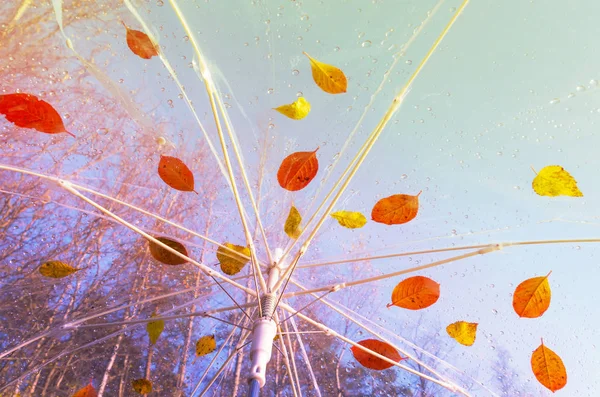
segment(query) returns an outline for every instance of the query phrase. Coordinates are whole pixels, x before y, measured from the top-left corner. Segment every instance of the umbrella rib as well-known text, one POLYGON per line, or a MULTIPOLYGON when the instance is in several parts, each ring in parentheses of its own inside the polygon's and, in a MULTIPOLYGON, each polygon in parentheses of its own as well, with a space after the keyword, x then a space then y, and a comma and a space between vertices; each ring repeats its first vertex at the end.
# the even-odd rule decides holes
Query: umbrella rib
MULTIPOLYGON (((282 332, 280 327, 277 327, 278 335, 280 336, 279 343, 281 347, 279 350, 282 354, 287 372, 288 377, 290 380, 290 385, 291 385, 294 397, 299 397, 296 389, 296 385, 294 382, 291 365, 288 352, 284 340, 284 335, 288 333, 282 332)), ((279 319, 279 312, 275 309, 275 319, 277 323, 279 319)))
MULTIPOLYGON (((323 299, 324 298, 333 291, 329 290, 322 294, 321 296, 315 297, 315 299, 311 301, 307 304, 301 308, 299 309, 294 313, 290 315, 280 322, 279 325, 289 320, 296 315, 309 307, 315 303, 323 299)), ((293 280, 291 282, 295 284, 293 280)))
POLYGON ((293 385, 295 381, 296 387, 298 390, 298 395, 301 397, 302 395, 302 391, 300 385, 300 380, 299 380, 297 368, 293 346, 291 340, 287 323, 284 323, 283 325, 286 333, 282 339, 287 342, 289 349, 291 353, 290 355, 291 361, 291 372, 292 376, 289 378, 293 385))
MULTIPOLYGON (((301 353, 303 357, 307 367, 310 377, 313 383, 313 386, 318 397, 321 397, 321 392, 317 381, 311 364, 303 342, 302 336, 298 331, 297 325, 293 317, 290 322, 295 332, 296 338, 300 347, 301 353)), ((292 335, 291 333, 287 335, 292 335)))

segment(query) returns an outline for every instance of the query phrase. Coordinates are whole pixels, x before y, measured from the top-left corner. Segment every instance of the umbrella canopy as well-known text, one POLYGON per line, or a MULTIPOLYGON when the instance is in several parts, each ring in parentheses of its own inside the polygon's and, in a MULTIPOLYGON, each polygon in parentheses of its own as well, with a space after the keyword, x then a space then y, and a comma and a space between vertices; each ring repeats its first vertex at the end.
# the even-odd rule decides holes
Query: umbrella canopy
POLYGON ((532 3, 476 1, 232 1, 22 1, 1 3, 0 154, 0 394, 25 396, 246 395, 300 396, 401 395, 411 396, 490 395, 596 395, 600 382, 589 370, 597 365, 597 249, 600 188, 595 173, 600 166, 597 154, 598 74, 593 50, 598 30, 595 3, 532 3))

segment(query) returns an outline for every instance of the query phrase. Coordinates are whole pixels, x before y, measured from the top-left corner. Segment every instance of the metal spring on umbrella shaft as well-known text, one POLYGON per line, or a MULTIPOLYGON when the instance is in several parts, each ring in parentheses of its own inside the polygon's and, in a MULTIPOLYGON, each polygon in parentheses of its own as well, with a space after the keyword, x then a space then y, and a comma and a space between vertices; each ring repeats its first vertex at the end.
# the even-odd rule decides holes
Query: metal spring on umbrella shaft
POLYGON ((277 300, 277 296, 274 294, 264 294, 261 298, 261 306, 262 312, 260 317, 265 317, 272 318, 276 308, 277 300))

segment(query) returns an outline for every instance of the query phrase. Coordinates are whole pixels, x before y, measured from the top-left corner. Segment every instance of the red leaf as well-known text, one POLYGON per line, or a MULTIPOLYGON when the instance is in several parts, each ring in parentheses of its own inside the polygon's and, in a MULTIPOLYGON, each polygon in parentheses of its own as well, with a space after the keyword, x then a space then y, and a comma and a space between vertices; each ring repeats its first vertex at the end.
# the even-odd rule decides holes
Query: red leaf
POLYGON ((197 194, 194 189, 194 177, 192 173, 186 165, 182 161, 177 158, 168 156, 161 156, 158 168, 158 173, 161 179, 168 185, 176 190, 185 191, 193 191, 197 194))
POLYGON ((27 128, 31 128, 44 133, 53 134, 65 132, 75 137, 75 135, 66 130, 60 115, 49 103, 39 99, 34 95, 22 93, 15 93, 13 94, 0 95, 0 113, 4 114, 7 120, 20 127, 27 128))
POLYGON ((308 185, 316 175, 318 171, 318 161, 316 155, 317 150, 310 152, 299 152, 293 153, 285 158, 282 162, 278 171, 277 176, 278 181, 281 187, 290 191, 297 191, 302 189, 308 185))
POLYGON ((393 195, 379 200, 372 209, 372 219, 376 222, 383 223, 389 225, 394 225, 403 224, 408 222, 415 218, 418 212, 419 205, 418 198, 421 193, 420 191, 416 196, 401 194, 393 195))
MULTIPOLYGON (((383 370, 393 366, 394 365, 365 351, 355 346, 354 345, 351 349, 355 358, 359 363, 367 368, 375 370, 383 370)), ((400 356, 400 354, 390 345, 382 341, 374 339, 369 339, 358 342, 358 344, 371 350, 396 362, 406 359, 400 356)))
POLYGON ((149 59, 153 57, 158 55, 158 49, 156 45, 148 36, 148 35, 140 31, 131 29, 123 22, 122 22, 127 31, 127 43, 132 52, 140 57, 144 59, 149 59))
POLYGON ((94 387, 90 384, 86 386, 77 391, 72 397, 97 397, 97 393, 94 387))

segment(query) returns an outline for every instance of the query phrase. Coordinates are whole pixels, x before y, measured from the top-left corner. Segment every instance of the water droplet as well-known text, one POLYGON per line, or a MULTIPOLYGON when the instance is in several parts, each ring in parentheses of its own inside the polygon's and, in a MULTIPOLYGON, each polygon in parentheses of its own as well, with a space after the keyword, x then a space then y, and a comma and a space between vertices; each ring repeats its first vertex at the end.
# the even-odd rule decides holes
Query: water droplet
POLYGON ((412 60, 407 60, 404 62, 408 65, 412 65, 412 60))
POLYGON ((363 37, 364 37, 365 33, 364 32, 360 32, 358 35, 358 37, 359 39, 363 37))
POLYGON ((335 48, 334 46, 334 51, 336 52, 340 51, 340 47, 336 46, 335 48))
POLYGON ((300 71, 299 73, 299 70, 295 69, 292 71, 292 75, 296 76, 299 75, 300 71))
POLYGON ((275 128, 275 124, 271 123, 269 123, 268 126, 269 129, 271 129, 275 128))
POLYGON ((303 96, 303 92, 302 91, 298 91, 296 94, 297 97, 299 97, 303 96))
POLYGON ((569 93, 567 97, 568 98, 570 99, 571 98, 575 97, 575 93, 569 93))
POLYGON ((100 128, 95 131, 100 135, 107 135, 109 133, 109 129, 107 128, 100 128))
POLYGON ((556 98, 552 99, 549 103, 552 105, 560 103, 560 99, 559 98, 556 98))
POLYGON ((164 4, 165 3, 161 0, 158 0, 156 4, 157 4, 158 7, 162 7, 164 4))
POLYGON ((301 16, 300 19, 304 21, 309 20, 309 16, 305 14, 301 16))
POLYGON ((372 44, 372 42, 368 40, 364 41, 361 45, 363 48, 367 48, 371 46, 372 44))
POLYGON ((167 141, 164 137, 161 136, 156 138, 156 143, 159 145, 165 145, 167 141))
POLYGON ((184 41, 188 42, 189 40, 189 35, 188 37, 187 35, 183 37, 184 41))
POLYGON ((401 179, 407 179, 408 177, 408 175, 406 174, 402 174, 401 177, 401 179))
POLYGON ((593 79, 589 81, 589 85, 592 86, 597 86, 599 84, 597 80, 593 79))
POLYGON ((267 94, 273 94, 274 90, 273 88, 269 88, 267 91, 267 94))
POLYGON ((576 91, 582 92, 586 90, 586 89, 583 85, 579 85, 576 87, 576 91))
POLYGON ((169 99, 167 102, 170 107, 172 108, 174 107, 173 102, 173 101, 169 99))

